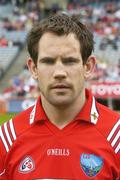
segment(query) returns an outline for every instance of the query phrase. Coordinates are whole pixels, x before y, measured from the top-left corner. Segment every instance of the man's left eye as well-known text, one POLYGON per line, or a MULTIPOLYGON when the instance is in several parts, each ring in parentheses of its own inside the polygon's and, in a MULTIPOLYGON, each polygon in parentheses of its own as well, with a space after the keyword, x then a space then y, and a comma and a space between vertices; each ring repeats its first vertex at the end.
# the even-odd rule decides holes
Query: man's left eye
POLYGON ((77 60, 73 58, 68 58, 64 60, 64 64, 69 64, 67 65, 72 64, 73 64, 77 62, 77 60))

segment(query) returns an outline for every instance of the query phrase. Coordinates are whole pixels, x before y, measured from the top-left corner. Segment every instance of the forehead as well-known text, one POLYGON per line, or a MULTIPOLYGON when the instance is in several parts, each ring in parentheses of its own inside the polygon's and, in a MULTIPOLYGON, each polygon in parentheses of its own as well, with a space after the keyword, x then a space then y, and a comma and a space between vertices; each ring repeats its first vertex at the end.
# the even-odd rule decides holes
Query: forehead
POLYGON ((76 34, 71 33, 67 35, 65 35, 59 36, 55 34, 50 32, 46 32, 41 38, 39 42, 39 53, 41 56, 45 53, 47 53, 47 55, 58 55, 59 53, 59 55, 63 54, 61 55, 70 54, 74 54, 79 53, 80 55, 80 44, 75 35, 76 34))

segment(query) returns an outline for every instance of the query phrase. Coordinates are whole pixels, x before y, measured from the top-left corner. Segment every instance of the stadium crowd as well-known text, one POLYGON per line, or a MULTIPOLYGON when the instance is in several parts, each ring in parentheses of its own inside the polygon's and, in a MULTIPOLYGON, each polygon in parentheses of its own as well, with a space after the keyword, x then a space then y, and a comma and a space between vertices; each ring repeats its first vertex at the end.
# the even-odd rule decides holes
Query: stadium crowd
MULTIPOLYGON (((3 32, 22 31, 28 33, 34 23, 47 16, 51 13, 55 13, 58 11, 63 11, 63 13, 80 15, 83 22, 94 32, 96 45, 94 53, 97 56, 98 62, 95 72, 91 81, 104 82, 120 82, 120 2, 116 0, 112 1, 106 1, 94 0, 86 1, 88 0, 82 1, 76 0, 56 1, 34 0, 24 1, 26 0, 21 1, 17 0, 11 0, 12 8, 11 13, 8 17, 6 14, 0 18, 0 28, 2 28, 2 33, 0 33, 0 47, 13 46, 19 46, 21 51, 21 47, 25 46, 25 41, 21 43, 20 39, 14 42, 14 38, 9 37, 3 32)), ((12 97, 37 97, 39 93, 39 88, 38 90, 37 84, 31 77, 29 73, 26 65, 24 65, 23 70, 20 74, 16 74, 11 78, 9 82, 9 86, 4 90, 3 94, 5 99, 12 97)), ((0 6, 4 4, 5 5, 9 4, 9 1, 2 0, 4 1, 0 1, 0 6)), ((3 69, 0 65, 0 77, 2 78, 3 73, 3 69)))

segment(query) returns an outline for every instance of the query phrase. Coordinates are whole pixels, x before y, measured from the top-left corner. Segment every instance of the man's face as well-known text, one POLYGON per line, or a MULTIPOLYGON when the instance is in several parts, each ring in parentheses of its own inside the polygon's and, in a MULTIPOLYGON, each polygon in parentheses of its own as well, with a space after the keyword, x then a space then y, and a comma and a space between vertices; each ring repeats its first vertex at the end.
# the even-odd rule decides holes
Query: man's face
POLYGON ((41 93, 41 96, 51 104, 57 106, 65 106, 75 102, 78 98, 82 98, 84 90, 84 81, 85 77, 86 69, 83 65, 82 59, 80 51, 80 45, 74 34, 70 33, 72 34, 62 36, 58 36, 52 33, 48 32, 42 36, 42 37, 39 42, 38 55, 37 65, 34 70, 34 78, 38 79, 38 81, 41 93))

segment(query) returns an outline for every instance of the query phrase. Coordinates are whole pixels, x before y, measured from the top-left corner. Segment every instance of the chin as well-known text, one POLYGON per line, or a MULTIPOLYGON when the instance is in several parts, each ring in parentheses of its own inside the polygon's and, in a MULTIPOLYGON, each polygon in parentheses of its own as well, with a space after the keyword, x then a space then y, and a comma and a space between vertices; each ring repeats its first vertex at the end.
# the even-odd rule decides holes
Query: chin
POLYGON ((72 100, 70 99, 65 99, 59 98, 61 99, 53 99, 49 100, 49 103, 53 105, 54 106, 64 106, 62 107, 70 105, 72 102, 72 100))

